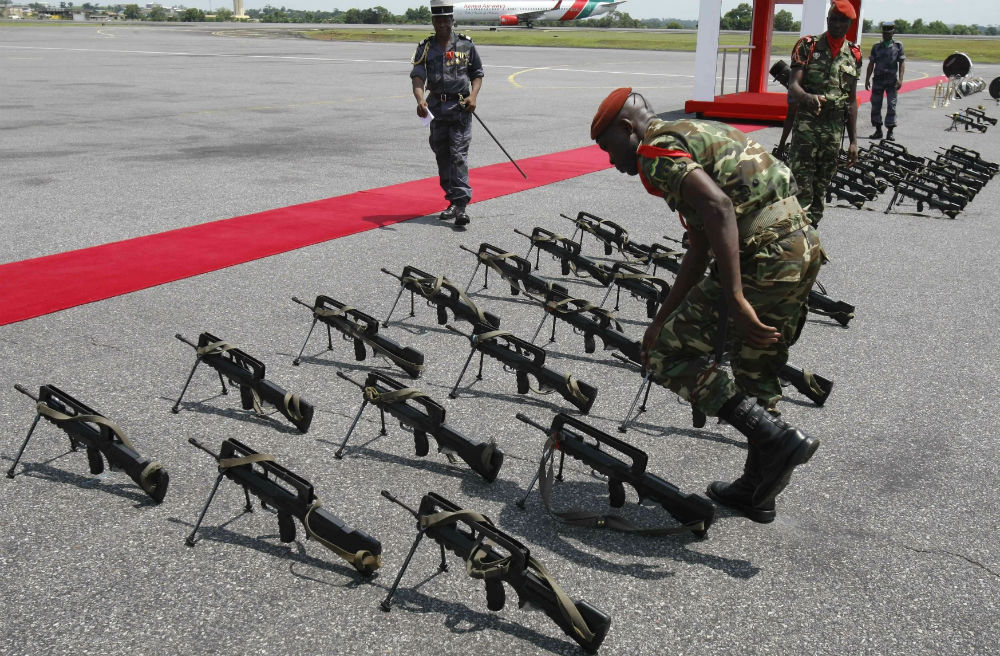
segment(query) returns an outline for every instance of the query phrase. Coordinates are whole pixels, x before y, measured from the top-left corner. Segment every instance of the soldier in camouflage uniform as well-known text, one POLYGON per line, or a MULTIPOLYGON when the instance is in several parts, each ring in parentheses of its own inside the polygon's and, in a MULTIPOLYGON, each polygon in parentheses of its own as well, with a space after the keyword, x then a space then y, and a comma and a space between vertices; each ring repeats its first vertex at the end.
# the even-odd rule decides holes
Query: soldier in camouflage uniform
POLYGON ((893 131, 897 124, 896 106, 897 102, 897 91, 902 86, 905 69, 905 54, 903 44, 893 40, 895 27, 893 22, 889 21, 881 24, 883 41, 872 46, 869 62, 866 72, 865 89, 871 89, 871 124, 876 128, 870 139, 883 139, 881 113, 884 94, 888 101, 885 122, 887 133, 884 138, 894 141, 893 131), (874 72, 874 85, 871 83, 874 72))
POLYGON ((431 0, 431 12, 435 34, 425 39, 417 46, 410 75, 419 117, 426 118, 429 110, 433 117, 430 127, 430 146, 436 157, 441 185, 450 206, 438 216, 443 220, 455 219, 455 226, 466 226, 470 221, 465 208, 472 199, 467 160, 472 128, 472 113, 476 108, 478 95, 484 74, 481 60, 471 39, 453 31, 453 6, 446 0, 431 0), (425 99, 424 93, 425 83, 429 93, 425 99))
POLYGON ((818 36, 806 36, 799 40, 793 49, 789 93, 798 105, 789 152, 789 163, 799 188, 798 198, 813 225, 817 227, 823 215, 826 190, 835 172, 845 125, 845 110, 847 114, 846 126, 849 139, 848 157, 852 164, 857 159, 856 123, 857 109, 856 88, 861 62, 861 50, 844 37, 857 13, 848 0, 834 0, 827 17, 828 31, 818 36))
POLYGON ((708 488, 709 496, 761 523, 775 519, 775 497, 786 487, 794 468, 810 459, 819 442, 776 418, 766 408, 782 396, 777 374, 803 325, 807 296, 820 268, 823 247, 795 196, 795 185, 790 169, 741 132, 725 124, 701 120, 660 121, 641 96, 624 87, 609 94, 594 119, 590 133, 620 172, 639 176, 648 192, 665 198, 669 206, 681 215, 690 243, 671 291, 642 339, 642 360, 655 381, 682 396, 705 415, 721 417, 748 437, 749 449, 743 476, 732 483, 714 482, 708 488), (710 361, 717 348, 720 311, 727 312, 733 379, 710 361), (704 275, 713 253, 716 260, 708 276, 704 275))

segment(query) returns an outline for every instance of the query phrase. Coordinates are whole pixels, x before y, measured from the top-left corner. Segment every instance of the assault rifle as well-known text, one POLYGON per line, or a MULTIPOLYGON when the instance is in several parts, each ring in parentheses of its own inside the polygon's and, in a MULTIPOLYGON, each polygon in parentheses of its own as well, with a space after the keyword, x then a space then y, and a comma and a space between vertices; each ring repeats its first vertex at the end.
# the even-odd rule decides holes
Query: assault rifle
POLYGON ((978 122, 987 123, 990 125, 997 125, 998 119, 987 116, 983 109, 970 107, 965 110, 967 115, 973 118, 978 122))
POLYGON ((479 370, 476 379, 481 381, 484 354, 499 361, 505 369, 515 371, 518 394, 526 394, 529 390, 538 393, 556 392, 579 409, 581 413, 587 414, 596 398, 598 389, 567 374, 563 374, 545 366, 546 352, 541 348, 506 331, 491 330, 481 325, 475 327, 471 336, 461 332, 449 324, 448 329, 471 340, 472 349, 448 398, 457 399, 457 389, 475 353, 480 352, 479 370), (538 384, 538 389, 531 386, 529 377, 534 377, 538 384))
POLYGON ((338 371, 337 375, 362 389, 363 402, 335 456, 340 459, 350 437, 366 406, 370 403, 379 409, 382 423, 381 435, 386 435, 385 420, 386 412, 397 418, 404 429, 408 428, 413 432, 416 456, 425 457, 429 451, 428 434, 438 443, 438 450, 445 453, 451 461, 455 453, 488 482, 494 481, 503 463, 504 455, 493 443, 474 443, 467 437, 445 423, 445 408, 421 391, 409 387, 377 371, 370 371, 363 385, 338 371))
POLYGON ((39 421, 42 417, 64 431, 69 438, 71 450, 75 451, 80 447, 85 447, 91 474, 98 475, 104 472, 104 458, 110 469, 123 471, 149 496, 158 504, 162 501, 167 491, 169 480, 168 472, 158 463, 140 455, 124 432, 104 416, 53 385, 41 385, 37 397, 16 383, 13 388, 35 401, 37 414, 17 455, 7 473, 7 477, 13 479, 15 470, 39 421))
POLYGON ((399 573, 381 606, 384 611, 390 611, 393 596, 422 538, 427 535, 440 545, 441 553, 440 571, 448 571, 445 550, 453 552, 465 561, 467 571, 471 577, 485 581, 487 606, 492 611, 499 611, 505 606, 506 596, 503 583, 507 583, 516 593, 519 607, 529 606, 541 610, 588 653, 596 653, 606 636, 611 620, 608 615, 585 600, 571 600, 543 565, 532 557, 527 546, 495 526, 489 518, 471 510, 465 510, 438 494, 430 492, 423 497, 417 510, 412 509, 384 489, 381 495, 410 512, 417 520, 417 536, 399 573))
POLYGON ((879 189, 875 186, 866 182, 861 176, 852 176, 845 171, 843 171, 838 168, 835 172, 832 181, 841 187, 847 188, 862 195, 865 199, 870 201, 875 199, 879 194, 879 189))
POLYGON ((568 291, 564 286, 545 280, 533 274, 531 264, 528 260, 491 244, 482 242, 477 252, 463 245, 459 245, 462 250, 474 254, 477 258, 477 263, 466 289, 468 291, 480 267, 485 265, 483 289, 488 289, 488 276, 491 269, 509 283, 512 295, 518 295, 522 290, 527 295, 544 295, 550 290, 568 291))
MULTIPOLYGON (((783 385, 791 385, 800 393, 807 397, 816 405, 822 407, 832 390, 833 385, 832 381, 810 371, 785 363, 778 371, 779 382, 783 385)), ((640 367, 640 372, 643 376, 633 401, 622 422, 618 427, 618 432, 625 433, 629 425, 641 414, 647 410, 646 405, 653 381, 651 374, 640 367), (644 399, 637 412, 632 416, 641 395, 644 399)), ((696 408, 692 408, 694 428, 703 428, 706 422, 706 417, 696 408)), ((625 363, 629 362, 616 354, 611 354, 625 363)))
POLYGON ((552 315, 552 331, 549 342, 555 342, 556 320, 560 319, 571 325, 575 332, 584 336, 585 353, 595 353, 596 347, 595 336, 602 338, 604 350, 617 350, 634 362, 639 363, 640 342, 625 335, 613 312, 594 305, 583 299, 573 298, 566 293, 553 290, 546 297, 543 303, 545 313, 531 340, 533 344, 548 317, 552 315))
POLYGON ((959 125, 963 125, 966 132, 972 129, 977 130, 981 133, 985 133, 988 127, 988 125, 979 121, 973 116, 960 112, 955 112, 947 116, 953 120, 951 124, 945 131, 957 130, 959 125))
POLYGON ((523 422, 544 432, 549 436, 538 470, 525 495, 517 504, 522 509, 536 481, 542 480, 539 486, 543 504, 548 511, 576 526, 599 527, 606 526, 624 531, 652 535, 677 534, 690 531, 700 538, 705 538, 709 527, 714 520, 715 508, 711 502, 699 495, 682 493, 678 488, 665 480, 647 472, 648 455, 643 451, 574 418, 561 413, 556 415, 548 429, 519 412, 516 417, 523 422), (637 529, 626 519, 613 515, 602 515, 575 510, 553 513, 550 502, 553 480, 552 471, 556 450, 560 453, 559 473, 554 480, 562 480, 563 463, 567 454, 607 477, 610 505, 615 508, 623 507, 626 499, 625 484, 629 484, 638 494, 640 504, 647 498, 660 505, 683 525, 679 527, 647 529, 637 529))
POLYGON ((493 314, 480 310, 468 296, 452 282, 442 276, 434 276, 411 266, 405 266, 400 276, 382 267, 382 272, 395 278, 400 281, 401 289, 388 315, 382 323, 383 327, 388 325, 389 319, 394 311, 404 291, 411 291, 410 316, 415 316, 414 307, 414 299, 417 294, 426 299, 429 305, 436 305, 438 325, 445 325, 448 321, 447 309, 451 309, 455 317, 475 325, 482 323, 495 329, 499 327, 500 318, 493 314))
POLYGON ((1000 172, 1000 165, 983 159, 979 152, 956 145, 952 145, 946 151, 937 151, 946 158, 954 161, 959 165, 966 169, 972 169, 991 178, 1000 172))
POLYGON ((833 179, 827 188, 826 193, 826 202, 830 203, 834 196, 851 204, 861 210, 865 202, 869 200, 865 194, 853 190, 843 183, 843 179, 839 180, 833 179))
POLYGON ((925 203, 928 207, 939 210, 951 219, 955 219, 962 209, 959 205, 943 198, 940 190, 912 176, 909 176, 896 185, 894 193, 884 213, 888 214, 900 198, 906 197, 917 201, 917 212, 923 212, 925 203))
POLYGON ((950 159, 939 153, 932 164, 935 172, 952 180, 970 190, 974 196, 980 191, 990 179, 988 175, 977 170, 963 168, 957 161, 950 159))
POLYGON ((629 242, 629 233, 624 227, 613 221, 602 218, 588 212, 580 211, 575 219, 561 213, 560 216, 574 223, 575 227, 570 239, 574 239, 579 232, 578 244, 582 247, 584 233, 589 233, 602 243, 605 255, 610 256, 615 248, 624 254, 626 246, 629 242))
POLYGON ((424 356, 420 351, 410 347, 404 347, 392 340, 378 334, 379 322, 373 317, 341 302, 324 295, 318 295, 312 306, 293 296, 293 301, 310 309, 313 313, 313 321, 299 354, 293 361, 292 365, 299 365, 303 353, 317 322, 321 321, 327 326, 328 340, 328 350, 332 350, 331 327, 341 332, 344 340, 353 340, 355 361, 363 361, 366 357, 366 344, 372 348, 373 356, 382 355, 391 361, 413 378, 418 378, 423 368, 424 356))
POLYGON ((350 527, 339 518, 322 508, 310 482, 275 462, 273 456, 259 453, 233 438, 224 440, 218 456, 194 438, 190 438, 189 443, 206 452, 218 461, 219 474, 212 490, 191 533, 185 541, 192 548, 196 543, 196 534, 223 479, 228 478, 243 488, 246 502, 244 512, 252 512, 250 493, 259 498, 262 508, 273 508, 277 513, 280 540, 284 543, 294 542, 296 531, 293 517, 301 520, 308 538, 313 538, 352 565, 363 576, 368 577, 381 566, 381 545, 379 541, 361 530, 350 527))
POLYGON ((873 189, 878 193, 884 192, 888 188, 889 182, 881 173, 879 168, 859 158, 854 164, 848 165, 848 158, 846 152, 842 151, 838 154, 838 165, 837 172, 843 173, 846 177, 866 187, 873 189))
POLYGON ((628 291, 632 296, 645 301, 647 306, 647 317, 654 317, 659 306, 669 293, 670 287, 665 281, 642 271, 625 262, 618 262, 610 267, 599 263, 581 254, 580 244, 560 235, 540 227, 535 227, 530 235, 515 229, 516 233, 530 239, 532 245, 529 250, 537 248, 535 268, 539 267, 537 255, 543 250, 550 253, 561 262, 561 270, 563 275, 573 274, 582 277, 592 277, 601 285, 609 288, 602 305, 610 293, 611 284, 618 286, 615 309, 619 309, 621 289, 628 291))
POLYGON ((173 413, 178 413, 181 401, 199 364, 204 362, 216 370, 222 385, 222 394, 228 394, 224 378, 229 380, 231 385, 239 386, 242 409, 248 410, 252 409, 261 416, 264 402, 273 406, 304 434, 308 431, 314 412, 313 406, 295 394, 286 391, 265 377, 265 364, 241 350, 221 340, 208 332, 202 332, 196 345, 177 333, 174 337, 196 349, 196 359, 179 398, 172 408, 173 413))

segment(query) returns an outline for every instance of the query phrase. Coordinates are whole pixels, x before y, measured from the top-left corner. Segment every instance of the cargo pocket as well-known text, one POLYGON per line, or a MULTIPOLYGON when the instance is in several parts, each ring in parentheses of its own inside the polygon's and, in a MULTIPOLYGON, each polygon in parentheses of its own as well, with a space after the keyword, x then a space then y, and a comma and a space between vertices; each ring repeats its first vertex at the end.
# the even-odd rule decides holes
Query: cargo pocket
POLYGON ((811 266, 814 258, 818 257, 822 249, 818 241, 814 242, 804 237, 803 231, 797 231, 782 239, 766 246, 754 253, 747 269, 747 273, 754 272, 754 279, 758 286, 769 286, 775 283, 797 283, 805 277, 811 266))

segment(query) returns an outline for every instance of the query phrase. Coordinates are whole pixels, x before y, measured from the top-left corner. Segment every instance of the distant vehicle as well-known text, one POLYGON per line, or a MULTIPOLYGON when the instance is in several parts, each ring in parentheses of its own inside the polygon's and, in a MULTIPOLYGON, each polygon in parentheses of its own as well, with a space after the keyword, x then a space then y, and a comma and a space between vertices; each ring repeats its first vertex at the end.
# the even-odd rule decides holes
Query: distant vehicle
POLYGON ((8 17, 11 20, 21 20, 21 16, 19 15, 12 15, 8 17))
POLYGON ((613 11, 627 0, 611 2, 596 0, 518 0, 499 2, 487 0, 473 0, 453 3, 455 20, 459 22, 482 21, 498 21, 503 26, 525 25, 530 28, 534 21, 564 21, 588 18, 605 14, 613 11))

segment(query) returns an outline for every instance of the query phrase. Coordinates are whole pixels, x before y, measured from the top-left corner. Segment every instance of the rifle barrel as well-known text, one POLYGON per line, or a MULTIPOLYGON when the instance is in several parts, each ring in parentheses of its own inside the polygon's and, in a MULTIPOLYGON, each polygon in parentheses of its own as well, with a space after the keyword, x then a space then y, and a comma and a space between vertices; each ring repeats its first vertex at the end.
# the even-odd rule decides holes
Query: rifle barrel
POLYGON ((25 388, 19 384, 15 384, 14 387, 15 390, 29 397, 37 402, 40 399, 33 394, 25 388))
POLYGON ((381 495, 388 500, 402 507, 412 514, 415 518, 419 519, 419 514, 396 497, 386 490, 382 490, 381 495))
POLYGON ((398 280, 402 281, 402 276, 396 274, 390 271, 385 268, 380 268, 381 272, 385 274, 389 275, 397 279, 398 280))
POLYGON ((193 348, 197 349, 198 348, 196 344, 188 340, 180 334, 178 333, 179 334, 175 334, 175 338, 187 344, 193 348))
POLYGON ((516 418, 524 423, 536 428, 547 434, 549 431, 549 429, 538 423, 533 420, 525 415, 521 413, 516 413, 516 418))
POLYGON ((446 324, 446 328, 451 331, 466 338, 471 339, 470 335, 467 334, 459 330, 450 324, 446 324))
POLYGON ((364 386, 348 376, 339 369, 336 373, 337 376, 353 384, 362 389, 364 389, 364 386))
POLYGON ((459 248, 470 253, 478 255, 478 251, 475 251, 469 248, 463 244, 459 244, 459 248))
POLYGON ((220 459, 218 455, 206 447, 199 441, 195 438, 189 438, 188 442, 192 445, 204 451, 210 455, 217 460, 220 459))
POLYGON ((299 299, 295 296, 292 296, 291 299, 292 301, 304 306, 310 309, 310 310, 314 310, 313 306, 306 303, 299 299))

